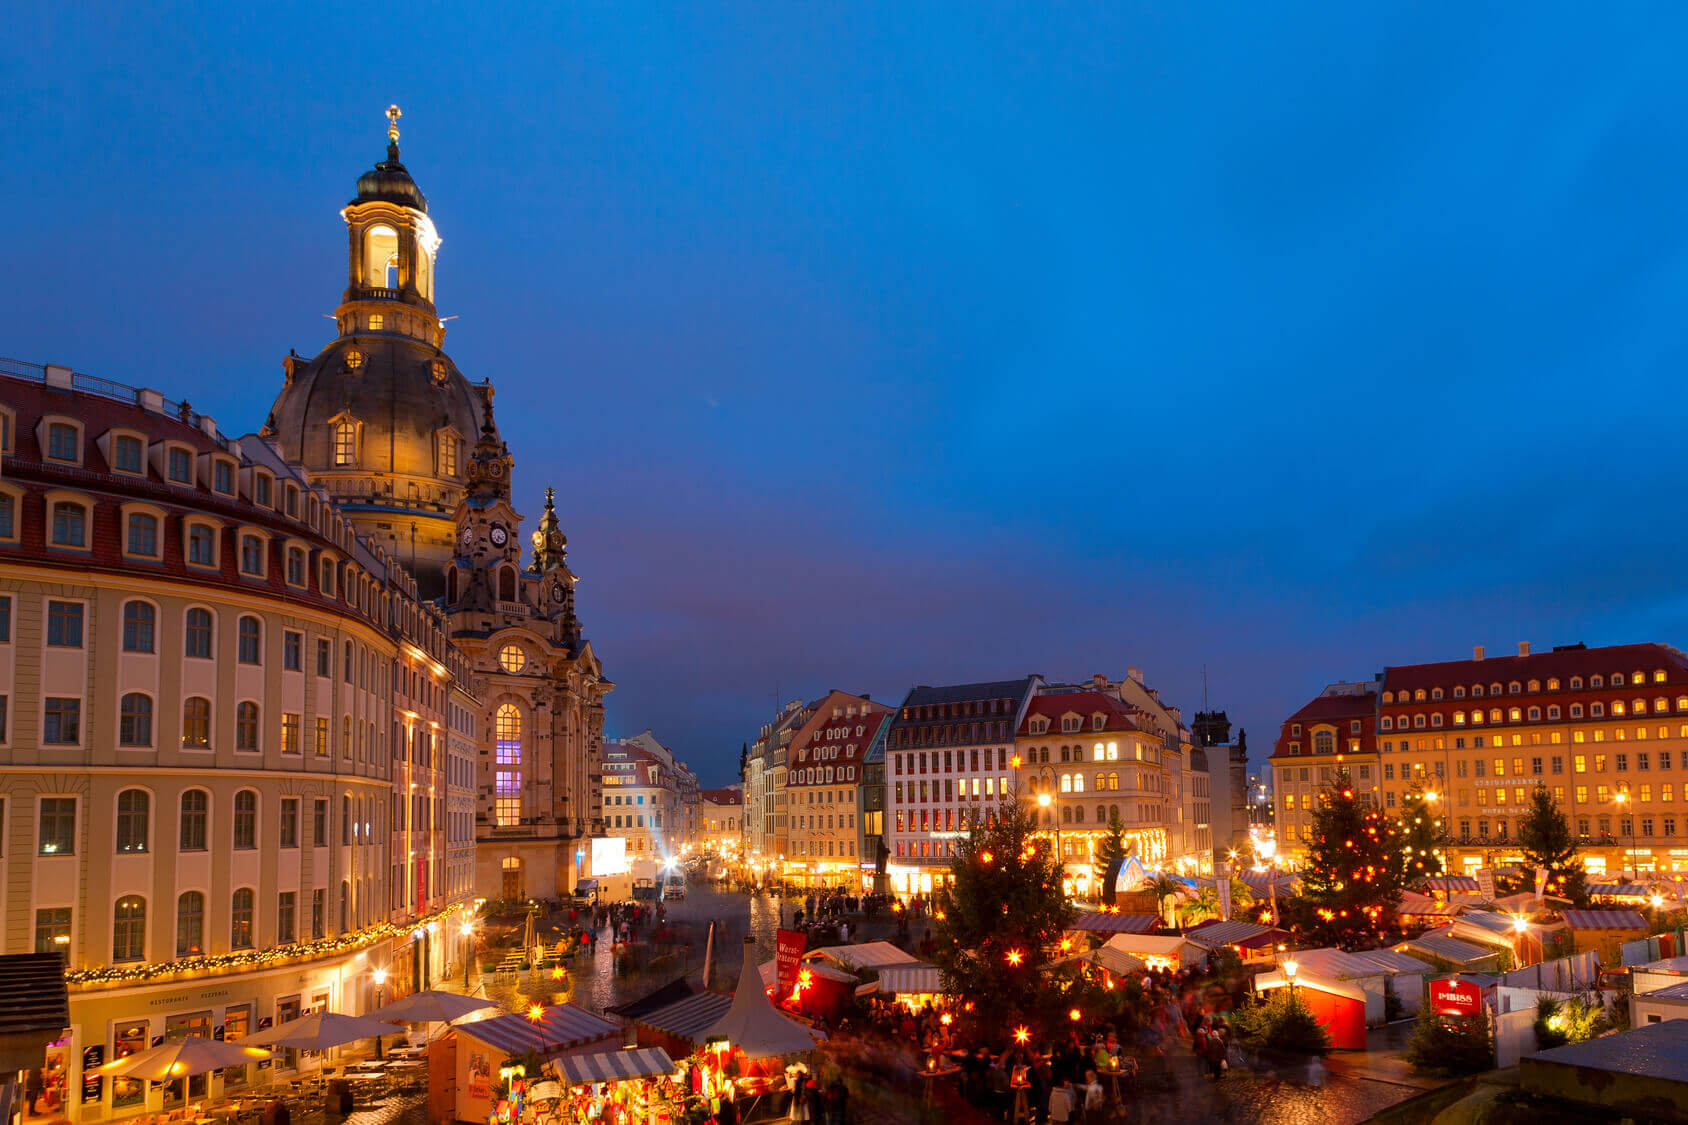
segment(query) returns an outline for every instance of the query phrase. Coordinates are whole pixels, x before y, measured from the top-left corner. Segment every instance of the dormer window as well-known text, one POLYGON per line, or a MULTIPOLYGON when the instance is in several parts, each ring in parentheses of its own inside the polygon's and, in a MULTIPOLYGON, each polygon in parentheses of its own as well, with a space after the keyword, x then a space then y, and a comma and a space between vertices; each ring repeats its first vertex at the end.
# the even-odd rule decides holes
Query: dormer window
POLYGON ((273 478, 266 472, 255 472, 253 482, 253 504, 264 507, 271 507, 273 503, 273 478))
POLYGON ((291 518, 298 519, 300 511, 300 491, 296 485, 289 483, 285 489, 285 514, 291 518))
POLYGON ((187 529, 187 561, 190 565, 204 567, 215 567, 217 563, 216 531, 212 526, 201 523, 191 523, 187 529))
POLYGON ((242 574, 251 577, 264 577, 265 571, 266 540, 260 535, 248 532, 241 535, 240 542, 240 569, 242 574))
POLYGON ((120 434, 115 437, 112 444, 112 467, 115 472, 136 475, 144 474, 144 460, 145 446, 141 439, 132 435, 120 434))
POLYGON ((1106 720, 1104 713, 1098 713, 1093 715, 1093 731, 1102 731, 1105 727, 1106 720))
POLYGON ((71 463, 80 463, 81 430, 75 425, 67 422, 50 422, 47 427, 47 456, 49 460, 71 463))
POLYGON ((235 494, 235 467, 233 462, 219 458, 213 461, 212 468, 212 490, 220 494, 230 496, 235 494))
POLYGON ((193 455, 190 449, 178 446, 170 446, 166 452, 166 477, 170 482, 180 484, 193 484, 193 455))

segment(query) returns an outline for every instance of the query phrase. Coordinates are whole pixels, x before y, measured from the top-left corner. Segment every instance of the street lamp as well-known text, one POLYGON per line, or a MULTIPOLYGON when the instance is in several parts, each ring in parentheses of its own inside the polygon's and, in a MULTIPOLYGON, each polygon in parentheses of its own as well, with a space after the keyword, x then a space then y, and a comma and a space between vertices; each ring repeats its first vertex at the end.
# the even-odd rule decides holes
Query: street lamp
POLYGON ((460 926, 460 933, 464 941, 464 992, 468 993, 469 987, 470 964, 473 954, 473 944, 472 937, 474 928, 472 922, 466 920, 460 926))
MULTIPOLYGON (((1629 799, 1627 783, 1624 783, 1614 797, 1620 808, 1620 830, 1625 816, 1625 808, 1629 799)), ((1624 834, 1629 842, 1626 851, 1624 870, 1627 871, 1634 849, 1634 827, 1633 818, 1629 820, 1629 831, 1624 834)))
POLYGON ((1282 966, 1288 985, 1291 1000, 1293 1003, 1295 992, 1295 977, 1299 967, 1297 962, 1292 959, 1283 962, 1282 966))
MULTIPOLYGON (((387 976, 386 968, 377 968, 372 971, 372 977, 376 987, 376 1006, 378 1010, 382 1005, 383 986, 387 976)), ((378 1060, 383 1057, 382 1038, 378 1034, 375 1038, 376 1055, 378 1060)))
POLYGON ((1268 885, 1270 900, 1271 925, 1278 926, 1279 921, 1276 903, 1275 857, 1276 845, 1275 836, 1266 836, 1252 835, 1252 842, 1258 857, 1265 861, 1268 878, 1268 885))

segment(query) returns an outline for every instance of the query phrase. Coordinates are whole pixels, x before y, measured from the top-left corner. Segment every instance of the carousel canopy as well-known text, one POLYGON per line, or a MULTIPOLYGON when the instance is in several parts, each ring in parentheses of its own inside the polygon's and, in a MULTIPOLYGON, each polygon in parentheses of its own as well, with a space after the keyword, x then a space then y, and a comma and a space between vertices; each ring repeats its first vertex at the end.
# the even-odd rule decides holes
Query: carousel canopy
POLYGON ((609 1082, 672 1073, 675 1069, 675 1063, 663 1049, 654 1048, 624 1049, 581 1055, 564 1056, 555 1060, 555 1066, 566 1082, 573 1084, 609 1082))
POLYGON ((724 1040, 729 1047, 740 1051, 748 1058, 757 1059, 812 1050, 824 1034, 779 1013, 767 996, 756 961, 754 939, 746 938, 743 965, 732 1003, 725 1016, 706 1032, 705 1040, 724 1040))

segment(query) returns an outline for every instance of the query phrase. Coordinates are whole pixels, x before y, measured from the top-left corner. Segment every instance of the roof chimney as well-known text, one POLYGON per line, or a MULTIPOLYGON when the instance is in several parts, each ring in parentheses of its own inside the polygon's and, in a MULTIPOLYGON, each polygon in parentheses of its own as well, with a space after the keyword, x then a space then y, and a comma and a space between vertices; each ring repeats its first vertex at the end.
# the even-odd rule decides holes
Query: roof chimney
POLYGON ((1518 656, 1529 656, 1531 647, 1529 641, 1520 641, 1518 645, 1518 656))
POLYGON ((1132 666, 1127 669, 1128 678, 1140 684, 1140 686, 1143 682, 1143 675, 1142 670, 1138 667, 1132 666))
POLYGON ((1473 652, 1473 661, 1483 661, 1485 653, 1484 646, 1480 645, 1475 645, 1473 652))

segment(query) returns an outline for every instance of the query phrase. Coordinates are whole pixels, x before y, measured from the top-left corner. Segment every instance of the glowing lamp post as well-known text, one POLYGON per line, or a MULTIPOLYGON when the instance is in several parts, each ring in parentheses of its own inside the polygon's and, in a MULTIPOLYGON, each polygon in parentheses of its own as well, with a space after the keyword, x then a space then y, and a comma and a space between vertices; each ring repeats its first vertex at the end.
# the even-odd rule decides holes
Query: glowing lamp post
MULTIPOLYGON (((1634 846, 1634 825, 1633 818, 1629 819, 1629 830, 1624 834, 1628 842, 1623 870, 1627 872, 1633 858, 1634 846)), ((1626 807, 1629 800, 1629 795, 1627 783, 1615 794, 1615 800, 1618 804, 1620 809, 1620 822, 1624 819, 1627 811, 1626 807)), ((1638 876, 1638 864, 1635 872, 1638 876)))
POLYGON ((1290 995, 1292 1002, 1295 994, 1295 979, 1299 965, 1294 959, 1283 961, 1282 966, 1288 985, 1290 995))
POLYGON ((464 989, 467 994, 470 985, 469 981, 470 963, 473 958, 473 944, 472 937, 474 928, 472 922, 464 921, 459 928, 464 944, 464 989))
POLYGON ((1278 926, 1278 913, 1276 903, 1275 857, 1276 845, 1275 836, 1255 836, 1251 839, 1257 856, 1263 863, 1268 876, 1270 924, 1274 926, 1278 926))
MULTIPOLYGON (((376 1007, 378 1008, 382 1005, 383 987, 388 974, 385 968, 377 968, 372 971, 372 977, 376 990, 376 1007)), ((380 1060, 383 1056, 382 1039, 378 1034, 375 1038, 376 1057, 380 1060)))

